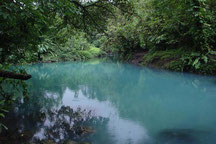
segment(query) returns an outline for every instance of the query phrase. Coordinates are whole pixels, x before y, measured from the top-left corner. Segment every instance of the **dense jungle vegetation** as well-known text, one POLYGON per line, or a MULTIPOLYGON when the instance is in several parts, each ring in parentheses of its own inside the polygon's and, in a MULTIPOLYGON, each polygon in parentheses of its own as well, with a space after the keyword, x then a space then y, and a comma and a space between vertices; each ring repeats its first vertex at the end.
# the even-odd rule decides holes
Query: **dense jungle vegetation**
MULTIPOLYGON (((28 99, 26 85, 23 81, 11 79, 7 74, 1 73, 11 71, 25 74, 25 70, 15 68, 17 65, 41 62, 72 61, 76 61, 85 60, 97 57, 102 57, 111 54, 118 54, 121 60, 128 61, 135 61, 141 65, 145 65, 177 71, 198 73, 203 74, 216 74, 216 0, 210 0, 132 0, 96 0, 92 1, 70 0, 13 0, 9 1, 3 0, 0 3, 0 77, 0 94, 0 116, 5 117, 4 113, 8 111, 9 105, 16 101, 20 97, 28 99)), ((6 128, 2 123, 1 125, 6 128)))

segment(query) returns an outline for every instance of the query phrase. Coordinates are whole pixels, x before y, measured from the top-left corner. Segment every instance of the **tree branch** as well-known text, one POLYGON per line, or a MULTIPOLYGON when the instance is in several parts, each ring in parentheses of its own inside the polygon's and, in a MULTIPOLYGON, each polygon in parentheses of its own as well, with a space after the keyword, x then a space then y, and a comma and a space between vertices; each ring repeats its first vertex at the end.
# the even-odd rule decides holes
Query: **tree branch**
POLYGON ((33 76, 26 74, 21 74, 13 72, 6 71, 2 70, 0 70, 0 77, 7 78, 17 79, 22 80, 27 80, 31 78, 33 76))

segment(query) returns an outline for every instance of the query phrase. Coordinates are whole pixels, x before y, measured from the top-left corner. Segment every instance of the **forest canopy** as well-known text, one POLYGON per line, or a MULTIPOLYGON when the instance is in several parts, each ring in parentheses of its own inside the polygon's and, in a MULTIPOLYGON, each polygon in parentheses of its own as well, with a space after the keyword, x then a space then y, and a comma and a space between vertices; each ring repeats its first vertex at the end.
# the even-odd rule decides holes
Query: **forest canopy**
POLYGON ((215 10, 216 4, 213 0, 186 0, 182 1, 172 0, 163 0, 159 1, 155 0, 115 0, 111 1, 107 0, 88 1, 70 0, 58 1, 60 0, 51 0, 47 1, 39 0, 15 0, 13 1, 4 1, 0 2, 0 20, 0 52, 1 64, 14 63, 25 63, 41 61, 56 61, 85 60, 93 57, 107 53, 117 53, 125 60, 130 60, 137 51, 148 51, 148 54, 143 57, 142 64, 147 65, 153 61, 155 57, 159 57, 160 61, 166 61, 169 63, 163 64, 165 68, 180 71, 188 71, 202 73, 214 73, 215 54, 216 24, 215 10), (164 60, 163 57, 169 57, 169 60, 164 60))
POLYGON ((107 46, 112 48, 112 49, 121 53, 123 59, 131 59, 137 51, 143 51, 148 53, 141 58, 141 63, 144 65, 153 65, 157 67, 179 71, 186 71, 200 73, 215 74, 215 57, 216 35, 216 2, 212 0, 186 0, 182 1, 174 0, 136 0, 130 3, 130 10, 126 10, 127 13, 120 11, 116 8, 117 19, 109 19, 108 30, 108 37, 107 46))
POLYGON ((75 31, 81 32, 84 30, 86 32, 98 30, 103 31, 105 26, 106 18, 108 18, 111 13, 111 7, 110 2, 105 0, 81 2, 76 0, 66 0, 62 1, 56 0, 50 0, 46 1, 42 0, 16 0, 12 1, 0 1, 0 49, 1 63, 19 61, 22 59, 28 60, 32 55, 39 55, 49 49, 53 44, 57 45, 61 44, 66 43, 66 39, 74 35, 75 31), (41 46, 41 45, 49 43, 49 46, 41 46))

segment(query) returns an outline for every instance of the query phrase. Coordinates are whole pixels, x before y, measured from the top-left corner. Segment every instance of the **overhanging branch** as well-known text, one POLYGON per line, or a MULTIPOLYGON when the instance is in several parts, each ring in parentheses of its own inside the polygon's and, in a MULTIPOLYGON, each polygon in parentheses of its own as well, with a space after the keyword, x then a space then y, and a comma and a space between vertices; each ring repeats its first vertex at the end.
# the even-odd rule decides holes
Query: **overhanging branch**
POLYGON ((0 77, 7 78, 15 79, 22 80, 27 80, 31 78, 32 76, 28 74, 21 74, 13 72, 6 71, 2 70, 0 70, 0 77))

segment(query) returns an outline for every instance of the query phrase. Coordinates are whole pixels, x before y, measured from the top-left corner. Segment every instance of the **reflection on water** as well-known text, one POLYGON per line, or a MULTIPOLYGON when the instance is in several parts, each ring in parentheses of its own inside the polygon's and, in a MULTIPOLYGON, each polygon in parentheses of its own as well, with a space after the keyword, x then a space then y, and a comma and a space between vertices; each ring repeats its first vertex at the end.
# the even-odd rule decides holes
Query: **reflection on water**
MULTIPOLYGON (((145 128, 141 126, 137 121, 137 123, 130 120, 121 118, 117 109, 108 100, 104 101, 100 101, 97 99, 91 99, 85 96, 81 90, 76 92, 71 91, 70 89, 66 89, 66 90, 63 96, 63 103, 67 106, 69 106, 76 109, 77 108, 81 107, 88 110, 94 110, 94 114, 97 116, 103 117, 104 118, 108 118, 109 120, 106 126, 110 137, 112 137, 115 142, 115 143, 119 144, 134 143, 141 143, 146 140, 148 140, 148 136, 145 128)), ((83 88, 86 89, 88 88, 83 88)))
POLYGON ((117 63, 91 62, 84 63, 62 63, 42 64, 27 66, 27 70, 33 77, 29 82, 30 100, 25 102, 21 101, 15 108, 9 115, 6 123, 14 125, 10 127, 11 131, 4 133, 4 137, 0 137, 0 141, 9 134, 12 135, 18 131, 20 135, 29 135, 22 141, 45 140, 53 140, 61 144, 65 139, 69 139, 79 141, 87 141, 96 144, 177 144, 214 144, 216 140, 215 136, 216 132, 216 117, 215 113, 216 105, 216 100, 215 77, 206 77, 188 74, 173 73, 164 71, 160 71, 123 64, 117 63), (78 109, 83 115, 77 120, 73 115, 78 109), (72 127, 76 122, 76 128, 72 127), (27 134, 26 131, 32 131, 27 134))

